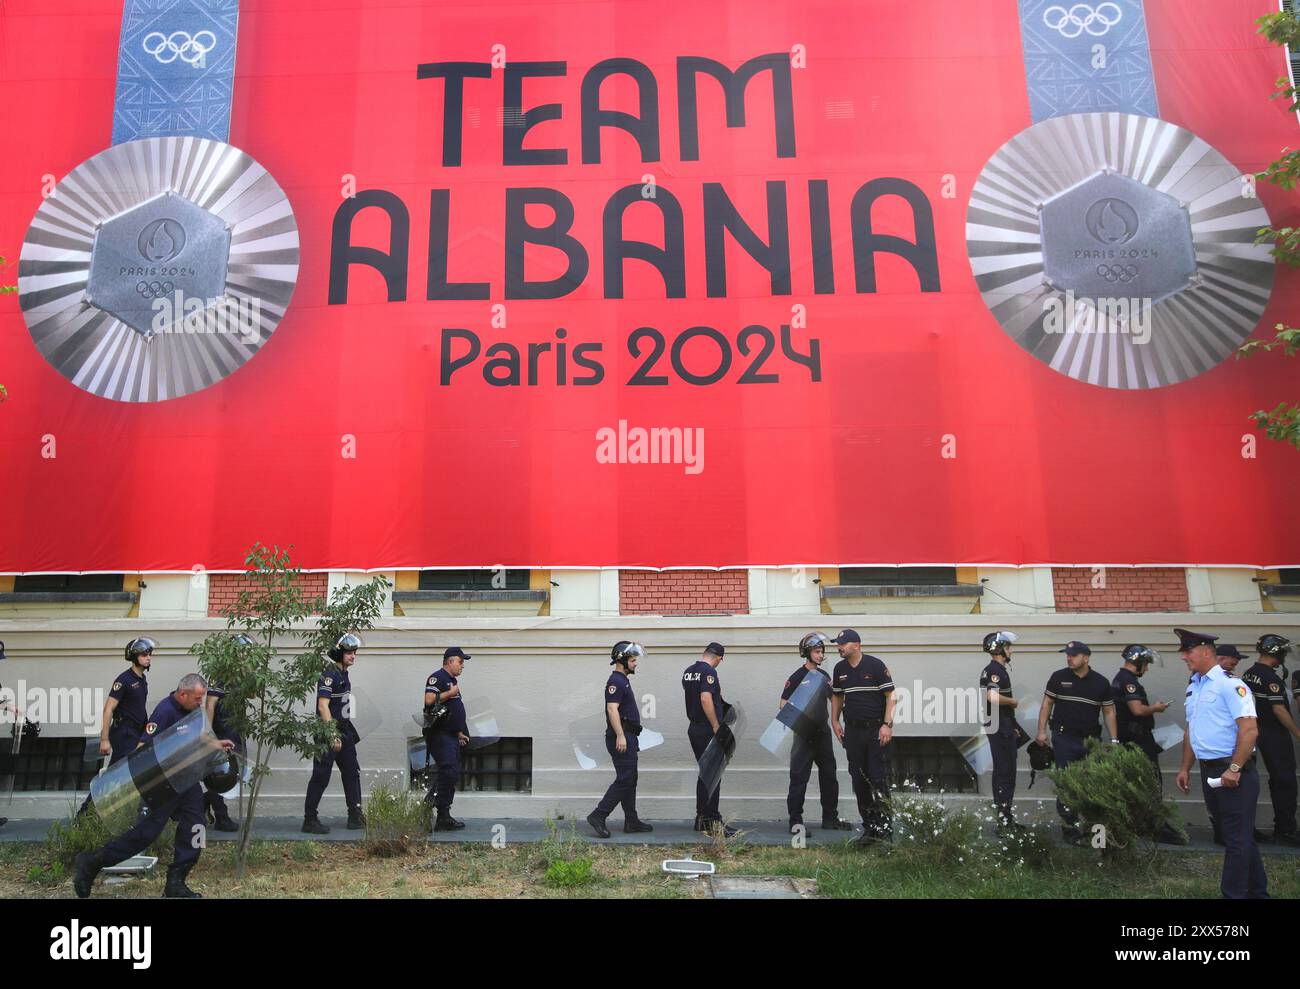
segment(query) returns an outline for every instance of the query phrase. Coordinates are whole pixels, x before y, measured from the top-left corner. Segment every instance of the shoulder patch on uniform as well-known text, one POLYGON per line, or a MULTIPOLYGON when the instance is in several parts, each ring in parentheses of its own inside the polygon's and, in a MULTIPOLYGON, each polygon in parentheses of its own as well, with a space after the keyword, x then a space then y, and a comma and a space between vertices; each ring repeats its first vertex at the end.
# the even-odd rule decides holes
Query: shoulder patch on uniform
POLYGON ((608 693, 612 695, 615 694, 617 689, 616 686, 611 684, 608 688, 608 693))
POLYGON ((113 691, 119 691, 122 686, 120 681, 115 681, 111 689, 113 691))
POLYGON ((1243 698, 1247 696, 1248 690, 1243 686, 1240 685, 1235 688, 1238 695, 1243 698))
POLYGON ((332 686, 332 680, 330 677, 326 677, 322 679, 326 686, 332 686))
POLYGON ((157 730, 157 725, 153 722, 149 722, 145 727, 146 734, 153 735, 157 730))
POLYGON ((889 668, 886 665, 882 668, 884 669, 884 673, 886 677, 890 677, 891 675, 889 668))
POLYGON ((711 685, 715 682, 714 676, 710 675, 706 677, 706 682, 711 685))
POLYGON ((1280 691, 1280 684, 1276 683, 1270 683, 1269 687, 1271 691, 1275 693, 1280 691))
POLYGON ((1129 683, 1126 688, 1127 692, 1132 693, 1136 693, 1136 685, 1129 683))
POLYGON ((999 682, 999 676, 993 673, 990 677, 991 682, 995 684, 999 682))

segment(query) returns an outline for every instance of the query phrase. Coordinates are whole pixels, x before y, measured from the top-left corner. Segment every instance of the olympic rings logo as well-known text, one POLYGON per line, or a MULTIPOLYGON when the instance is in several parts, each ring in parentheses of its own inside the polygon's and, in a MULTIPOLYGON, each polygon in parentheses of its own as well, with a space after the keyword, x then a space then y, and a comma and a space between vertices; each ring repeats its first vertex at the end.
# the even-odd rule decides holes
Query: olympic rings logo
POLYGON ((1127 284, 1133 281, 1138 276, 1138 268, 1133 265, 1103 265, 1098 266, 1096 270, 1098 275, 1109 282, 1127 284))
POLYGON ((147 300, 151 300, 172 294, 176 288, 173 282, 151 282, 141 281, 136 284, 135 290, 147 300))
POLYGON ((187 31, 174 31, 169 36, 157 31, 148 33, 142 40, 142 48, 145 53, 155 58, 160 64, 169 64, 179 58, 188 65, 201 67, 204 63, 206 55, 216 47, 216 37, 212 31, 202 30, 191 36, 187 31))
POLYGON ((1113 27, 1121 21, 1123 14, 1120 4, 1112 2, 1104 2, 1095 7, 1085 3, 1078 3, 1068 8, 1058 5, 1048 7, 1043 13, 1043 23, 1050 29, 1056 31, 1065 38, 1070 39, 1076 38, 1085 32, 1096 37, 1104 36, 1113 27))

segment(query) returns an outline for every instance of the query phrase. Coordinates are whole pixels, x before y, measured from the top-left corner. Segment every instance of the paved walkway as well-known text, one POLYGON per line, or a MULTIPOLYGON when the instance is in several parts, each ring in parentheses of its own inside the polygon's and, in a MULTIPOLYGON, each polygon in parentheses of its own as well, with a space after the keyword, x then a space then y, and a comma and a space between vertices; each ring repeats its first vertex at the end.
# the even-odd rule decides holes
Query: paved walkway
MULTIPOLYGON (((557 822, 561 839, 573 837, 595 844, 667 846, 710 844, 712 839, 693 830, 690 821, 652 821, 655 831, 649 834, 623 834, 621 820, 613 817, 608 823, 612 834, 610 839, 596 839, 585 821, 563 820, 557 822)), ((429 834, 428 841, 438 843, 534 843, 545 839, 550 832, 545 821, 535 819, 465 820, 466 828, 457 832, 429 834)), ((259 817, 255 838, 259 840, 290 841, 359 842, 366 832, 346 830, 346 818, 321 818, 331 829, 330 834, 321 836, 302 834, 300 817, 259 817)), ((770 846, 788 845, 792 840, 783 821, 730 822, 742 830, 744 839, 750 843, 770 846)), ((0 842, 38 843, 44 840, 53 819, 11 819, 0 831, 0 842)), ((1221 852, 1212 842, 1210 829, 1205 826, 1188 826, 1187 831, 1192 842, 1181 850, 1201 852, 1221 852)), ((807 833, 808 846, 828 845, 847 840, 859 832, 824 831, 814 826, 807 833)), ((1300 858, 1300 849, 1270 844, 1260 844, 1261 852, 1266 855, 1300 858)), ((210 842, 234 841, 239 835, 210 830, 207 837, 210 842)), ((1180 846, 1161 845, 1165 851, 1178 851, 1180 846)))

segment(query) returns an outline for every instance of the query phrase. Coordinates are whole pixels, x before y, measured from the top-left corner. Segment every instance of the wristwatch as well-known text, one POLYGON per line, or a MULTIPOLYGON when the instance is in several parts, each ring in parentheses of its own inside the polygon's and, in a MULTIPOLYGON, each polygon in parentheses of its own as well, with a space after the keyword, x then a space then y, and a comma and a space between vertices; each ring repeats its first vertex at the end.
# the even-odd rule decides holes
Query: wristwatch
POLYGON ((886 721, 882 723, 885 727, 890 727, 891 731, 894 726, 893 721, 886 721))
POLYGON ((1236 773, 1240 773, 1242 767, 1235 763, 1230 763, 1229 767, 1229 771, 1236 773))

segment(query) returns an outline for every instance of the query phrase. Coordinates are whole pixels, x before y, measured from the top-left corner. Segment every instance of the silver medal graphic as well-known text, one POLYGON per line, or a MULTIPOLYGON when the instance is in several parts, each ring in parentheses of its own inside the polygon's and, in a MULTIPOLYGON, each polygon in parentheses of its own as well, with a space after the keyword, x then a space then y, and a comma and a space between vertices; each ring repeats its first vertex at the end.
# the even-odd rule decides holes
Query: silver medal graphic
POLYGON ((220 142, 192 137, 158 137, 118 144, 90 158, 67 175, 38 209, 21 250, 18 285, 20 305, 36 347, 53 367, 76 386, 101 397, 128 402, 160 401, 193 393, 220 381, 256 355, 278 325, 292 296, 299 268, 298 230, 289 201, 277 182, 245 152, 220 142))
POLYGON ((1254 331, 1269 301, 1275 267, 1268 245, 1255 244, 1256 234, 1270 223, 1248 177, 1194 133, 1159 119, 1120 113, 1090 113, 1048 118, 1011 139, 991 158, 974 186, 967 217, 967 249, 979 290, 998 323, 1016 343, 1055 370, 1081 381, 1110 388, 1149 389, 1186 381, 1208 371, 1230 356, 1254 331))

